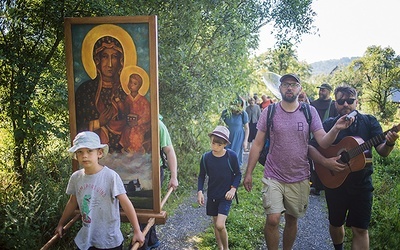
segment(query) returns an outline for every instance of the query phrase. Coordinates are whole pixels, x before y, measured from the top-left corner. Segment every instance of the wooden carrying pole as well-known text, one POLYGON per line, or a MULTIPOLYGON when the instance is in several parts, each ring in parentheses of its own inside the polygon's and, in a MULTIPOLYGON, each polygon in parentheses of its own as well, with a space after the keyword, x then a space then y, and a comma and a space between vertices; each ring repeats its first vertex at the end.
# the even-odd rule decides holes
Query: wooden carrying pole
MULTIPOLYGON (((60 235, 56 234, 40 249, 42 250, 46 250, 48 249, 58 240, 59 236, 60 235)), ((63 227, 63 231, 65 231, 69 229, 80 217, 81 215, 78 213, 63 227)))
MULTIPOLYGON (((145 235, 147 234, 150 229, 154 224, 155 222, 155 218, 150 218, 148 221, 148 222, 142 233, 145 235)), ((161 210, 168 199, 173 190, 173 187, 171 187, 168 191, 167 193, 161 202, 160 206, 161 210)), ((135 242, 131 250, 136 250, 138 249, 140 245, 139 242, 135 242)))
MULTIPOLYGON (((46 250, 50 248, 59 238, 59 236, 60 235, 56 234, 39 250, 46 250)), ((63 231, 65 231, 69 229, 81 216, 80 213, 78 213, 63 227, 63 231)), ((143 231, 144 235, 146 235, 150 228, 154 225, 155 221, 155 218, 150 218, 147 225, 143 231)), ((162 210, 162 208, 166 202, 173 190, 173 188, 171 187, 164 198, 161 202, 160 206, 162 210)), ((139 245, 139 244, 137 241, 132 248, 133 249, 138 249, 139 245)))

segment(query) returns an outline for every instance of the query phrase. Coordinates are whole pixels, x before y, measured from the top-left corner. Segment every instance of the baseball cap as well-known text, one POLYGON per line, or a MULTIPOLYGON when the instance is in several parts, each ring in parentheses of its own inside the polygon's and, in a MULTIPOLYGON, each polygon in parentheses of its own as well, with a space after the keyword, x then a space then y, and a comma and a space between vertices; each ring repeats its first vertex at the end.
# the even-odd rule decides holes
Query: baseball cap
POLYGON ((320 84, 322 85, 316 88, 324 89, 328 89, 329 91, 333 91, 332 90, 331 84, 330 86, 328 83, 322 83, 324 84, 320 84))
POLYGON ((95 133, 90 131, 85 131, 77 134, 73 141, 73 145, 72 147, 68 149, 68 151, 74 159, 76 159, 75 152, 81 148, 98 149, 100 148, 103 149, 103 156, 104 158, 107 154, 109 150, 109 146, 106 144, 101 144, 99 136, 95 133))
POLYGON ((225 140, 229 144, 230 144, 229 137, 230 133, 228 129, 224 126, 217 126, 212 132, 207 135, 209 136, 214 135, 219 137, 225 140))
POLYGON ((283 82, 285 79, 290 77, 295 78, 298 83, 300 83, 300 79, 299 76, 295 75, 297 74, 289 73, 291 74, 287 74, 283 75, 280 79, 280 82, 283 82))

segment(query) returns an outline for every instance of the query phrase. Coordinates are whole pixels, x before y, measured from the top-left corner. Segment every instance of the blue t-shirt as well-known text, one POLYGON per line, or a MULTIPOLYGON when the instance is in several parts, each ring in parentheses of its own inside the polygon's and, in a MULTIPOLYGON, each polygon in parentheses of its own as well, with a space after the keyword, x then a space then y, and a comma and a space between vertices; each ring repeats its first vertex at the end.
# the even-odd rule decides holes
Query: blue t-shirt
POLYGON ((198 191, 203 191, 205 179, 205 176, 208 175, 208 184, 207 197, 211 199, 219 199, 224 198, 226 193, 231 189, 231 185, 237 189, 240 183, 241 179, 241 172, 240 170, 237 156, 235 152, 227 148, 225 155, 221 157, 217 157, 213 155, 211 151, 205 153, 201 160, 200 165, 200 172, 198 178, 198 191))

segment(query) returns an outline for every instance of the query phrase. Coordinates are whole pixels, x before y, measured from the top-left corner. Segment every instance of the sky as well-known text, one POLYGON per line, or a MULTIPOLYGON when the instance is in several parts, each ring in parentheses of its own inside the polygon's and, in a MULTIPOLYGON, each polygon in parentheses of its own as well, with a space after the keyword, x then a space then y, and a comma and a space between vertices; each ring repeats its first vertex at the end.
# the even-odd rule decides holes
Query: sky
MULTIPOLYGON (((313 24, 319 29, 318 35, 303 35, 301 43, 297 46, 297 53, 299 61, 305 61, 310 64, 314 62, 333 59, 339 59, 343 57, 361 57, 369 46, 375 45, 384 48, 390 46, 399 56, 400 52, 400 0, 314 0, 312 7, 317 15, 313 24)), ((269 48, 273 48, 275 41, 273 35, 269 34, 271 30, 271 26, 265 26, 261 29, 260 38, 260 45, 256 54, 264 52, 269 48)))

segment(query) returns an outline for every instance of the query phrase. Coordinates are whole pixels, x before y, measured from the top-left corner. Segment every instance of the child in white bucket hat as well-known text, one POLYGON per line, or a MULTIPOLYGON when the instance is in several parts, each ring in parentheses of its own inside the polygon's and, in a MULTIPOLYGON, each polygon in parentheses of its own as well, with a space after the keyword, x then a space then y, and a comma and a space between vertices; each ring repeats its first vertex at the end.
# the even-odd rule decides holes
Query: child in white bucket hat
POLYGON ((211 151, 204 153, 201 159, 200 166, 200 170, 198 178, 198 187, 197 200, 200 206, 205 205, 203 191, 206 174, 208 177, 208 184, 206 208, 206 215, 213 216, 214 230, 215 236, 219 249, 229 249, 228 244, 228 234, 225 225, 226 220, 234 197, 241 180, 241 172, 239 167, 239 163, 237 155, 234 151, 224 148, 230 143, 229 138, 229 130, 224 126, 218 126, 209 134, 211 146, 211 151))
POLYGON ((133 242, 137 241, 142 245, 144 241, 144 237, 140 229, 135 209, 133 205, 126 194, 125 188, 119 175, 113 170, 107 167, 99 164, 99 159, 107 155, 108 151, 108 145, 100 143, 100 138, 95 132, 85 131, 78 134, 73 141, 73 146, 68 150, 78 162, 82 169, 76 171, 71 175, 66 192, 70 197, 65 207, 64 211, 55 231, 61 238, 63 235, 63 227, 68 220, 73 216, 76 209, 79 209, 82 217, 82 227, 75 238, 75 243, 79 249, 88 249, 92 247, 99 249, 122 249, 122 245, 124 238, 120 229, 120 205, 125 212, 134 230, 133 242))
POLYGON ((95 133, 90 131, 85 131, 76 135, 75 139, 73 141, 73 145, 72 147, 68 149, 68 151, 72 156, 74 159, 78 159, 76 157, 76 151, 82 148, 87 148, 92 150, 95 149, 102 149, 102 154, 101 158, 106 156, 107 155, 109 150, 109 146, 106 144, 101 144, 99 136, 95 133))

